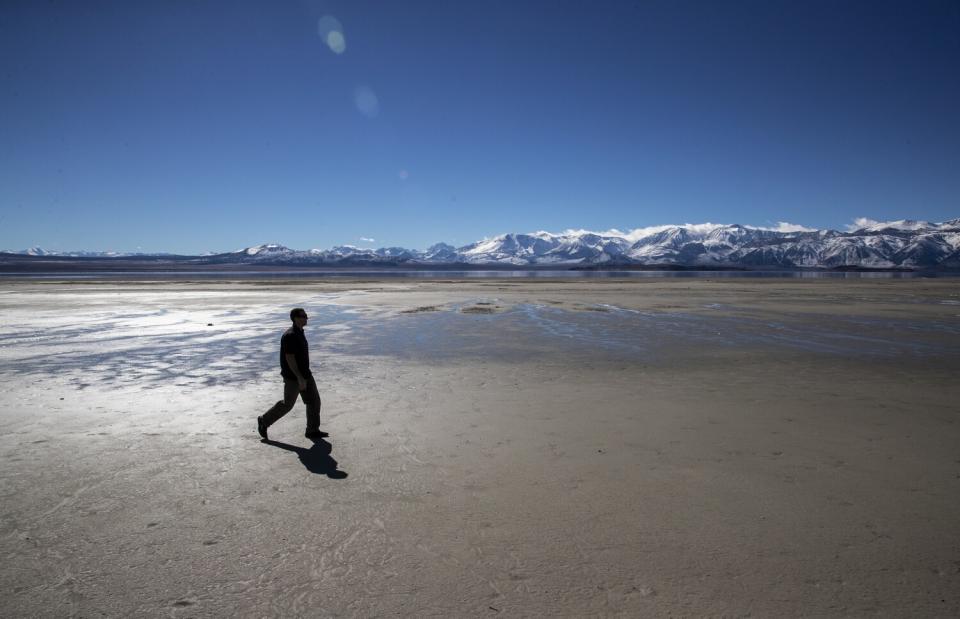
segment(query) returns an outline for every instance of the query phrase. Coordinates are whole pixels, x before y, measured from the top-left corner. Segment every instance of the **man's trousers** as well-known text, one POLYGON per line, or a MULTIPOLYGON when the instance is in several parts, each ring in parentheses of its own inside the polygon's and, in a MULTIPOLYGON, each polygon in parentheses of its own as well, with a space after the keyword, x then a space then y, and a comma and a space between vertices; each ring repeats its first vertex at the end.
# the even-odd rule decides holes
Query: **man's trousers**
POLYGON ((284 380, 284 399, 278 402, 262 416, 263 423, 268 427, 289 412, 294 406, 299 395, 306 405, 307 431, 319 430, 321 402, 317 386, 312 375, 307 381, 306 389, 301 392, 297 380, 284 380))

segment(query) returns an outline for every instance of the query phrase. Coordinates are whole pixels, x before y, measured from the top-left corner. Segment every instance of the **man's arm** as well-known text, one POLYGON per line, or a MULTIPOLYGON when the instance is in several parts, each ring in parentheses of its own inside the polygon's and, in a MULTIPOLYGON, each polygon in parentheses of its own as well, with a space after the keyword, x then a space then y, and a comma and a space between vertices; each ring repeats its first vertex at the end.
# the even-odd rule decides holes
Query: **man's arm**
POLYGON ((300 392, 306 390, 306 380, 301 373, 298 367, 296 360, 295 355, 287 353, 285 357, 288 366, 297 378, 300 392))

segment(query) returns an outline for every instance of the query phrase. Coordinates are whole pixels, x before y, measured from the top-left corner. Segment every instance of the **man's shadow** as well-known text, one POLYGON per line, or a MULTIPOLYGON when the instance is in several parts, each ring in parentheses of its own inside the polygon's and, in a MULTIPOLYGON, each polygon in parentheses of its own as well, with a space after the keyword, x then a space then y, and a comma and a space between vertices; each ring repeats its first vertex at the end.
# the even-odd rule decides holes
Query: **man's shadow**
POLYGON ((262 442, 286 450, 295 452, 307 470, 313 473, 325 475, 332 479, 345 479, 349 473, 337 469, 338 464, 336 460, 331 457, 332 445, 323 439, 313 439, 313 445, 308 449, 269 439, 260 441, 262 442))

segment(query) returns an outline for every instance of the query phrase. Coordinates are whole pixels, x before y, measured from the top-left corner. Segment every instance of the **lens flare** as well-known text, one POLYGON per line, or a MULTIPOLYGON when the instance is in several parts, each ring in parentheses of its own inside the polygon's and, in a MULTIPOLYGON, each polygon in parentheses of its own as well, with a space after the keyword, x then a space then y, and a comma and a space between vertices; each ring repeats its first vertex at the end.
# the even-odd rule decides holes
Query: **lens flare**
POLYGON ((336 54, 342 54, 346 49, 346 41, 342 24, 334 17, 329 15, 325 15, 318 20, 318 33, 320 37, 329 48, 336 54))
POLYGON ((354 97, 354 101, 357 108, 363 115, 369 118, 375 118, 379 113, 379 101, 372 89, 366 86, 360 86, 355 90, 354 97))
POLYGON ((332 31, 327 35, 326 42, 331 50, 338 54, 342 54, 346 48, 346 42, 343 34, 337 31, 332 31))

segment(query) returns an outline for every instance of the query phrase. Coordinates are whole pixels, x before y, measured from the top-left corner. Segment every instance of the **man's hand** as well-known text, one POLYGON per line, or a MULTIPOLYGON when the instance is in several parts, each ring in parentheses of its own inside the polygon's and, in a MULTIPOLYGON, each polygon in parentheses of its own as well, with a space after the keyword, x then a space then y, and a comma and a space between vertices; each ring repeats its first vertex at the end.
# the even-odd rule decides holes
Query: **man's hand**
POLYGON ((285 356, 288 366, 297 378, 298 386, 300 392, 303 392, 307 386, 307 382, 301 373, 296 361, 295 355, 288 353, 285 356))

